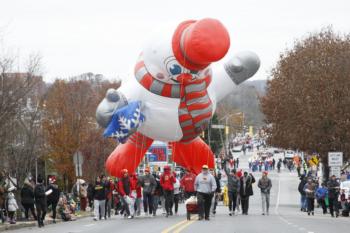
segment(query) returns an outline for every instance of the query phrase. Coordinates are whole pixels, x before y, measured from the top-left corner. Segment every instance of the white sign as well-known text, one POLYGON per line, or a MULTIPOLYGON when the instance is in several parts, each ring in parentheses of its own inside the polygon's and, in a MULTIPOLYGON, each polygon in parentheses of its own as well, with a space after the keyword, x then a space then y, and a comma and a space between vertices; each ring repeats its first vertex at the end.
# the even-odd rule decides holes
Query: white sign
POLYGON ((330 167, 330 176, 334 175, 338 178, 340 178, 341 174, 341 168, 339 167, 330 167))
POLYGON ((223 125, 212 125, 211 127, 214 129, 225 129, 225 126, 223 125))
POLYGON ((328 166, 333 167, 339 167, 343 166, 343 152, 329 152, 328 155, 328 166))
POLYGON ((83 164, 83 156, 81 152, 80 151, 76 151, 78 152, 75 152, 73 156, 73 160, 74 164, 83 164))
POLYGON ((82 176, 82 164, 75 164, 75 172, 77 177, 78 177, 82 176))

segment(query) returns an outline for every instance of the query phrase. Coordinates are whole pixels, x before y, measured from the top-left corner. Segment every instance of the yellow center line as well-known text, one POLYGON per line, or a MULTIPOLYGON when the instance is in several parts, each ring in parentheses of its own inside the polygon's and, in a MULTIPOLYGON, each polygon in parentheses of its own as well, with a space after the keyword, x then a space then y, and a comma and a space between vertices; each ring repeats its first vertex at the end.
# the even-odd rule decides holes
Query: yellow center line
POLYGON ((185 220, 183 221, 182 221, 174 225, 169 227, 170 228, 167 228, 160 233, 168 233, 174 229, 182 224, 183 224, 189 220, 185 220))
POLYGON ((194 220, 198 220, 198 216, 196 217, 192 220, 192 219, 175 230, 173 233, 180 233, 182 230, 190 225, 196 221, 194 220))

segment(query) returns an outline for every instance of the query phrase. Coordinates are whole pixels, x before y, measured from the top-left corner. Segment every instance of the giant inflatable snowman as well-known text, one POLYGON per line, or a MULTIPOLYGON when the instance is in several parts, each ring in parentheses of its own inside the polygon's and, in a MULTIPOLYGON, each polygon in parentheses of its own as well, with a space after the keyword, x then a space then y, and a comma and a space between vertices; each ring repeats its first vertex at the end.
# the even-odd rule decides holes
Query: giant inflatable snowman
POLYGON ((210 167, 214 167, 214 157, 212 151, 199 136, 207 126, 215 111, 217 103, 232 92, 233 88, 255 74, 260 64, 259 58, 252 52, 239 52, 214 73, 211 68, 211 63, 216 62, 223 58, 229 49, 230 45, 230 38, 228 32, 221 22, 215 19, 207 18, 200 20, 190 20, 181 23, 171 35, 158 35, 145 46, 135 66, 135 76, 123 81, 120 88, 107 90, 106 96, 97 108, 96 117, 100 126, 106 128, 104 135, 108 137, 115 137, 120 143, 106 161, 106 167, 111 175, 118 176, 123 168, 133 172, 142 160, 147 150, 154 140, 169 142, 172 146, 173 161, 197 173, 200 171, 202 165, 206 164, 210 167))

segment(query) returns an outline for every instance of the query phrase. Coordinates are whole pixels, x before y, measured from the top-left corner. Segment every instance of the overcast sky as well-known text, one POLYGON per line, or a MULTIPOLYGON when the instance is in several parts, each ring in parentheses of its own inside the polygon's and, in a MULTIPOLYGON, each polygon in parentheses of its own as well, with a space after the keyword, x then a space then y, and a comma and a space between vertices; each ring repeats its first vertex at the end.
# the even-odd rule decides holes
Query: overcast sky
POLYGON ((2 46, 9 48, 23 60, 30 52, 39 52, 43 58, 45 80, 51 81, 58 77, 65 78, 87 72, 100 73, 110 78, 121 76, 131 75, 134 64, 146 38, 157 27, 166 27, 172 30, 183 20, 210 17, 220 19, 229 31, 231 38, 231 46, 228 57, 233 55, 236 51, 245 50, 255 51, 261 59, 261 67, 254 79, 266 79, 269 71, 275 64, 281 51, 292 46, 295 39, 303 37, 309 32, 315 32, 323 27, 332 24, 335 30, 345 33, 350 33, 350 0, 344 0, 232 0, 198 0, 178 0, 174 1, 162 0, 63 0, 2 0, 0 4, 0 35, 2 39, 2 46))

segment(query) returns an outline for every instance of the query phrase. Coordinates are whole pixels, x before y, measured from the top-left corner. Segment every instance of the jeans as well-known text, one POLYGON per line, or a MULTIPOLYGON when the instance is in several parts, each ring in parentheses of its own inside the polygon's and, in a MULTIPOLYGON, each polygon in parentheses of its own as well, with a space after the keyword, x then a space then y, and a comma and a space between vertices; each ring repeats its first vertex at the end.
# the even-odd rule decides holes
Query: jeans
POLYGON ((136 214, 138 217, 141 213, 141 198, 136 198, 135 200, 134 207, 136 214))
POLYGON ((104 216, 106 219, 107 215, 109 219, 111 216, 112 202, 112 198, 107 199, 109 198, 107 198, 105 202, 105 212, 104 216))
POLYGON ((160 197, 156 195, 154 196, 153 197, 153 214, 155 215, 157 211, 159 203, 160 197))
POLYGON ((308 208, 307 209, 308 213, 313 212, 314 212, 314 198, 307 198, 308 208))
POLYGON ((175 213, 179 212, 178 211, 178 206, 180 198, 180 194, 176 194, 174 195, 174 199, 175 213))
POLYGON ((262 203, 262 210, 265 215, 265 213, 268 214, 269 212, 270 196, 270 194, 268 193, 261 193, 262 203))
POLYGON ((99 218, 101 215, 101 217, 103 216, 104 218, 105 214, 105 204, 106 200, 94 200, 94 216, 95 218, 99 218))
POLYGON ((307 208, 307 199, 305 195, 301 195, 301 209, 306 210, 307 208))
POLYGON ((50 202, 50 200, 47 204, 47 206, 51 206, 52 207, 53 219, 54 221, 56 218, 56 212, 57 204, 59 203, 55 202, 50 202))
POLYGON ((174 198, 174 194, 173 190, 164 190, 165 206, 165 207, 167 214, 171 213, 172 211, 173 202, 174 198))
POLYGON ((207 220, 209 217, 210 209, 213 195, 209 193, 203 193, 197 192, 197 200, 199 212, 199 217, 201 218, 205 217, 207 220))
POLYGON ((329 198, 329 207, 331 215, 334 216, 334 210, 336 213, 336 215, 339 215, 338 200, 337 196, 336 198, 329 198))
POLYGON ((29 217, 29 210, 30 210, 34 218, 34 219, 38 219, 37 218, 34 208, 34 204, 24 204, 22 203, 23 208, 24 206, 25 212, 25 218, 28 219, 29 217))
POLYGON ((324 214, 325 214, 327 213, 327 209, 325 201, 325 199, 318 199, 318 202, 321 207, 322 207, 323 213, 324 214))
POLYGON ((249 204, 249 196, 245 197, 241 197, 241 201, 242 211, 243 214, 248 214, 249 204))
POLYGON ((229 190, 228 195, 229 201, 228 205, 230 213, 232 211, 234 212, 236 208, 237 200, 237 192, 230 192, 229 190))
POLYGON ((144 211, 145 213, 149 212, 149 214, 152 214, 153 212, 153 205, 154 207, 153 199, 153 195, 150 193, 143 193, 143 199, 144 211))
POLYGON ((43 221, 44 221, 47 209, 46 203, 47 204, 45 201, 38 201, 40 202, 36 202, 37 215, 37 219, 39 226, 42 225, 43 225, 43 221))

